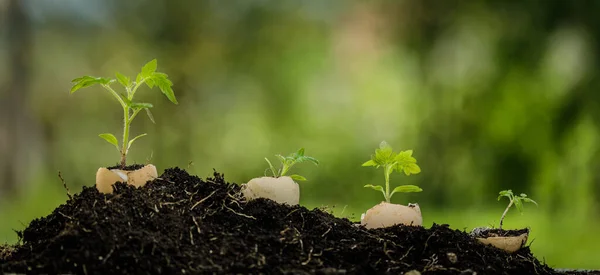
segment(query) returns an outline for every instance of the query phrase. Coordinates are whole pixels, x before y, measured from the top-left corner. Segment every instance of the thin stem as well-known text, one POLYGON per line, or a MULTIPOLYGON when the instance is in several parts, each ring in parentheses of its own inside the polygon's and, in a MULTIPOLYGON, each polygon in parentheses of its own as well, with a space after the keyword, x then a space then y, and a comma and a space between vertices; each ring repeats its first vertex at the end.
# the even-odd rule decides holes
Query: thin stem
POLYGON ((116 91, 113 90, 110 86, 106 85, 101 85, 110 92, 119 102, 124 109, 126 106, 126 104, 116 91))
POLYGON ((284 176, 286 174, 293 164, 290 165, 284 164, 281 171, 280 176, 284 176))
POLYGON ((142 109, 141 108, 139 109, 134 110, 133 114, 131 115, 129 119, 129 123, 131 123, 133 120, 142 109))
POLYGON ((121 153, 121 167, 125 169, 126 163, 127 151, 127 146, 129 138, 129 128, 130 124, 129 113, 130 109, 127 105, 124 108, 124 126, 123 137, 121 153))
POLYGON ((512 199, 511 199, 509 204, 503 213, 500 220, 499 230, 502 230, 503 221, 505 217, 505 216, 512 205, 514 200, 512 199))
POLYGON ((142 78, 139 83, 136 83, 136 84, 129 95, 129 96, 130 101, 133 97, 138 88, 146 81, 146 78, 142 78))
POLYGON ((390 197, 389 184, 390 175, 389 171, 390 167, 389 165, 386 165, 384 170, 385 174, 385 179, 386 183, 385 190, 385 196, 386 202, 390 203, 391 195, 390 197))

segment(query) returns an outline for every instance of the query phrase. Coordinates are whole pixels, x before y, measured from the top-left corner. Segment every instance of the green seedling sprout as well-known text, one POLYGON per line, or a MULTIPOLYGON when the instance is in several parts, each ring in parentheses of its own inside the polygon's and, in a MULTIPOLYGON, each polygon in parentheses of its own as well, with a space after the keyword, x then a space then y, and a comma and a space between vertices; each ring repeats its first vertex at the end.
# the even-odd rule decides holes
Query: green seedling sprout
POLYGON ((178 104, 172 88, 173 83, 168 78, 167 74, 156 72, 158 60, 154 59, 143 66, 140 72, 134 81, 120 73, 116 72, 116 79, 105 78, 101 77, 85 76, 72 80, 73 85, 69 93, 74 93, 80 89, 92 86, 97 84, 101 86, 115 97, 123 109, 123 136, 121 145, 120 147, 115 135, 109 133, 105 133, 98 135, 103 139, 116 147, 121 155, 120 164, 123 169, 126 165, 126 160, 128 152, 131 146, 137 139, 146 135, 146 133, 140 134, 129 141, 130 125, 139 112, 145 110, 148 117, 154 124, 154 119, 150 111, 153 105, 149 103, 144 103, 134 102, 134 96, 140 87, 145 83, 149 88, 158 87, 163 94, 174 104, 178 104), (124 88, 124 93, 119 93, 112 88, 111 84, 118 81, 124 88))
MULTIPOLYGON (((264 158, 269 165, 269 168, 275 178, 281 177, 286 175, 290 168, 296 164, 307 161, 311 162, 316 165, 320 164, 318 160, 312 157, 304 155, 304 148, 300 148, 297 152, 293 153, 288 156, 276 155, 276 157, 280 160, 281 164, 281 169, 276 169, 269 160, 268 158, 264 158)), ((306 181, 305 177, 295 174, 290 176, 293 180, 302 181, 306 181)))
POLYGON ((384 141, 380 143, 379 148, 375 150, 375 153, 370 160, 362 164, 362 166, 374 166, 377 168, 384 167, 385 185, 385 189, 380 185, 373 185, 369 184, 364 186, 382 192, 386 201, 390 204, 390 200, 394 193, 399 192, 403 193, 416 192, 420 192, 423 190, 419 187, 414 185, 402 185, 395 188, 390 192, 389 182, 390 180, 390 176, 394 171, 403 172, 408 176, 412 174, 417 174, 421 172, 421 168, 417 165, 416 160, 412 155, 413 150, 402 151, 398 153, 394 153, 392 147, 384 141))
POLYGON ((513 204, 514 204, 521 214, 523 213, 523 201, 525 202, 529 202, 535 204, 537 207, 537 203, 533 200, 527 197, 526 193, 522 193, 518 196, 515 196, 512 191, 513 190, 504 190, 499 192, 498 201, 503 197, 507 197, 510 201, 507 207, 503 213, 500 220, 499 229, 502 230, 503 221, 508 211, 513 204))

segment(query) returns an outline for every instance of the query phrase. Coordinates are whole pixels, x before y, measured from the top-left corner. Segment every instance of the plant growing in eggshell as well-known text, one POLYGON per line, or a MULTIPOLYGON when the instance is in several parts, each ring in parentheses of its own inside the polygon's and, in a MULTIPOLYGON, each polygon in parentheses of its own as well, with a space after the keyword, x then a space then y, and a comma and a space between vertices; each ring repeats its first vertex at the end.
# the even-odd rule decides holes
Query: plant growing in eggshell
POLYGON ((242 193, 247 200, 259 198, 267 198, 277 202, 296 206, 299 202, 299 185, 294 181, 305 181, 306 178, 297 174, 287 175, 290 169, 296 164, 304 162, 310 162, 318 166, 319 162, 315 157, 306 156, 304 148, 300 148, 298 151, 287 156, 280 155, 276 155, 281 165, 279 169, 275 167, 268 158, 264 158, 270 167, 266 168, 272 173, 273 177, 263 177, 251 179, 248 183, 242 185, 242 193))
POLYGON ((401 172, 408 176, 413 174, 417 174, 421 172, 416 159, 412 156, 413 150, 406 150, 395 153, 390 145, 383 141, 375 151, 370 160, 366 161, 362 166, 379 168, 383 168, 385 181, 385 186, 368 184, 363 187, 374 189, 382 193, 384 197, 385 201, 368 210, 361 218, 361 223, 368 228, 375 228, 391 226, 397 224, 414 225, 419 226, 423 223, 419 205, 417 204, 410 204, 407 206, 391 203, 392 196, 397 193, 423 192, 421 188, 415 185, 401 185, 391 190, 390 185, 390 178, 394 171, 401 172))

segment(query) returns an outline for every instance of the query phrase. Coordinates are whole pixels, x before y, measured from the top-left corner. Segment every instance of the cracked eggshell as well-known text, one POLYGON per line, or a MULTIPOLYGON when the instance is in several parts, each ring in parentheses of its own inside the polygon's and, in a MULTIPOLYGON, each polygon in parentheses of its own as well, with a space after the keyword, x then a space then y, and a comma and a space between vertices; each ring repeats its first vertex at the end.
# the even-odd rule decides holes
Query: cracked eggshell
POLYGON ((528 237, 528 233, 524 233, 518 236, 493 237, 481 238, 477 238, 477 240, 484 244, 488 244, 505 251, 511 253, 518 251, 527 241, 528 237))
POLYGON ((398 224, 417 226, 422 226, 422 217, 419 205, 417 204, 410 204, 406 206, 398 204, 393 204, 385 202, 382 202, 366 211, 366 213, 361 216, 361 225, 362 225, 369 229, 376 228, 380 228, 392 226, 398 224))
POLYGON ((250 181, 242 186, 242 193, 247 200, 250 200, 258 198, 267 198, 279 203, 293 205, 297 205, 299 202, 299 185, 286 175, 278 178, 268 177, 263 177, 251 179, 250 181))
POLYGON ((113 192, 113 185, 117 182, 125 182, 128 184, 138 187, 144 186, 148 181, 151 181, 158 177, 156 168, 153 164, 149 164, 137 170, 130 171, 115 169, 99 168, 96 174, 96 187, 99 192, 103 193, 108 194, 113 192))

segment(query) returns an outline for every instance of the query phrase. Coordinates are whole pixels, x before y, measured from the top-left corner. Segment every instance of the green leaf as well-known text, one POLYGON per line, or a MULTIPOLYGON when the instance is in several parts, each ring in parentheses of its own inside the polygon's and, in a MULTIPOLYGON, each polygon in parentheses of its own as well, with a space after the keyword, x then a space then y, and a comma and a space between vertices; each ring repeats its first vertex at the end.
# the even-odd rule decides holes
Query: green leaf
POLYGON ((416 164, 416 160, 412 155, 413 151, 411 150, 405 150, 407 151, 402 151, 396 155, 394 159, 396 162, 396 167, 395 165, 396 170, 401 171, 403 171, 406 175, 417 174, 421 172, 421 171, 420 167, 416 164))
POLYGON ((103 133, 98 136, 102 138, 111 144, 113 144, 116 148, 119 152, 120 151, 119 147, 118 142, 115 136, 109 133, 103 133))
POLYGON ((141 73, 138 73, 136 77, 136 83, 140 83, 143 78, 141 73))
POLYGON ((319 165, 319 161, 315 158, 307 156, 302 157, 304 158, 304 160, 314 163, 315 165, 319 165))
POLYGON ((380 148, 376 149, 375 154, 375 155, 372 159, 379 165, 389 164, 393 161, 394 157, 393 151, 392 147, 388 145, 384 140, 380 144, 380 148))
POLYGON ((143 66, 140 75, 141 73, 142 78, 148 78, 152 76, 156 70, 157 68, 157 61, 158 60, 154 59, 150 61, 143 66))
POLYGON ((376 164, 374 160, 370 160, 366 162, 361 165, 365 167, 372 166, 378 166, 377 162, 376 164))
POLYGON ((302 176, 295 174, 294 175, 290 175, 290 178, 294 179, 292 180, 301 181, 306 181, 306 178, 302 176))
POLYGON ((151 89, 154 85, 158 86, 161 91, 172 103, 177 104, 178 104, 172 88, 173 83, 169 80, 167 75, 163 73, 153 73, 152 78, 151 77, 150 82, 146 81, 146 82, 151 89))
POLYGON ((146 113, 148 117, 151 121, 154 125, 155 123, 155 121, 153 116, 149 108, 145 108, 146 113))
POLYGON ((369 184, 364 186, 365 188, 369 188, 382 192, 385 198, 385 192, 383 187, 379 185, 373 185, 369 184))
POLYGON ((393 194, 397 192, 404 193, 418 192, 422 192, 423 191, 420 187, 413 185, 402 185, 400 186, 399 186, 394 189, 393 190, 391 194, 393 194))
POLYGON ((499 200, 503 197, 506 197, 512 200, 511 196, 512 197, 513 196, 512 191, 513 190, 504 190, 499 192, 498 200, 499 200))
POLYGON ((73 93, 78 90, 84 88, 91 86, 96 84, 107 85, 113 82, 115 80, 100 77, 85 76, 78 78, 72 80, 73 85, 69 93, 73 93))
POLYGON ((301 148, 295 153, 299 156, 304 156, 305 149, 303 148, 301 148))
POLYGON ((527 197, 521 199, 523 200, 523 201, 535 204, 536 206, 538 205, 537 202, 536 202, 533 200, 529 198, 525 198, 527 197))
POLYGON ((125 87, 129 87, 131 83, 131 80, 129 78, 118 72, 115 73, 115 74, 118 81, 121 84, 125 87))
POLYGON ((523 211, 523 206, 521 200, 519 198, 515 198, 513 202, 514 202, 514 204, 518 210, 518 211, 522 213, 523 211))
POLYGON ((147 133, 142 133, 144 134, 141 134, 135 137, 129 141, 127 148, 128 151, 129 149, 135 140, 137 140, 137 139, 147 135, 147 133))
POLYGON ((134 109, 139 109, 146 108, 146 109, 154 107, 153 106, 153 105, 149 103, 132 103, 131 102, 130 107, 134 109))

